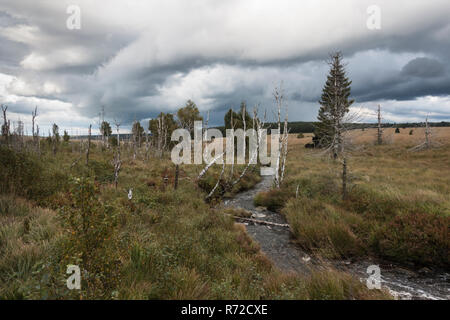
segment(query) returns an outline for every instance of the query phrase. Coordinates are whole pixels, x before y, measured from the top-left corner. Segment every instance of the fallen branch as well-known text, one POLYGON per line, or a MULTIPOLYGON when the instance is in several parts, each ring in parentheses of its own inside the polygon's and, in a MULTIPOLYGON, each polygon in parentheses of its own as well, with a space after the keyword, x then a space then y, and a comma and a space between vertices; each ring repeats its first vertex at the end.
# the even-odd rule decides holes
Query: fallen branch
POLYGON ((249 218, 245 218, 231 215, 225 213, 225 215, 227 215, 232 217, 235 219, 237 219, 254 223, 260 224, 273 226, 284 227, 290 228, 290 225, 288 224, 281 224, 267 221, 254 219, 249 218))

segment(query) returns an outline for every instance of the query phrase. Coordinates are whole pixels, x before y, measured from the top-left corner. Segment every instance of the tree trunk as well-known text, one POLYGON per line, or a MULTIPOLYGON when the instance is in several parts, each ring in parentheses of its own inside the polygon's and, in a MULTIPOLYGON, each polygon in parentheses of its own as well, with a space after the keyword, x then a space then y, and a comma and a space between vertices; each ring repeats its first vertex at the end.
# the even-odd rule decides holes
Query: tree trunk
POLYGON ((90 146, 91 142, 91 129, 92 125, 89 126, 88 137, 88 143, 86 153, 86 165, 88 165, 89 161, 90 146))

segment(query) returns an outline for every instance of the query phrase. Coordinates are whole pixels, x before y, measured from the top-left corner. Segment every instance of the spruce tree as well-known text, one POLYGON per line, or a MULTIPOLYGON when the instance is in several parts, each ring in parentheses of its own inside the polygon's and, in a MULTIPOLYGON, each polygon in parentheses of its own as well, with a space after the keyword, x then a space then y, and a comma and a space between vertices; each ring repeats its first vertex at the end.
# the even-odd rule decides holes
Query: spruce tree
MULTIPOLYGON (((342 61, 342 55, 339 51, 331 55, 330 63, 330 71, 319 102, 320 106, 318 117, 318 122, 315 127, 315 134, 314 143, 320 147, 330 147, 335 143, 340 143, 336 139, 341 139, 340 134, 335 129, 341 126, 345 115, 349 112, 349 107, 353 104, 354 100, 348 100, 351 92, 351 82, 346 75, 346 71, 342 61)), ((333 157, 337 157, 336 151, 333 157)))

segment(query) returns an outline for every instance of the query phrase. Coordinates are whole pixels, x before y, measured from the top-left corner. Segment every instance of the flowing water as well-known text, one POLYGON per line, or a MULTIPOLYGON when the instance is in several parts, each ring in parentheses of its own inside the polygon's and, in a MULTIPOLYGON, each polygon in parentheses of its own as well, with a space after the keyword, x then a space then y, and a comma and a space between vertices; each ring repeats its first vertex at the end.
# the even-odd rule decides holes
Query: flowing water
MULTIPOLYGON (((275 223, 271 225, 241 220, 246 226, 248 234, 259 243, 261 249, 273 262, 280 269, 289 272, 297 272, 301 274, 307 274, 313 270, 322 269, 325 263, 310 256, 292 241, 292 236, 289 227, 276 225, 287 223, 284 217, 278 213, 255 207, 253 201, 254 196, 259 192, 269 190, 274 178, 270 176, 265 176, 253 189, 240 193, 233 198, 225 200, 224 205, 231 208, 244 209, 252 213, 252 219, 275 223)), ((369 276, 366 269, 371 265, 379 265, 381 273, 381 284, 388 289, 396 299, 421 299, 444 300, 450 299, 450 274, 445 272, 439 272, 427 269, 416 271, 409 270, 396 265, 378 261, 364 260, 355 262, 349 261, 335 261, 327 262, 337 269, 349 272, 354 276, 365 282, 369 276)))

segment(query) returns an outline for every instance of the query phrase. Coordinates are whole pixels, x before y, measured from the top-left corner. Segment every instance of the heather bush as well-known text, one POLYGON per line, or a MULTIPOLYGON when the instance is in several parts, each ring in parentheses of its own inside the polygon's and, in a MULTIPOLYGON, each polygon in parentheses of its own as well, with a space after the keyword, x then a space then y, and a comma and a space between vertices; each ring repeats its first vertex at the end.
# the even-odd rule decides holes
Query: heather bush
POLYGON ((450 266, 450 239, 449 234, 450 216, 444 216, 428 213, 411 212, 411 213, 400 214, 374 232, 372 245, 375 252, 381 256, 388 259, 405 263, 412 263, 420 266, 431 265, 448 269, 450 266))

